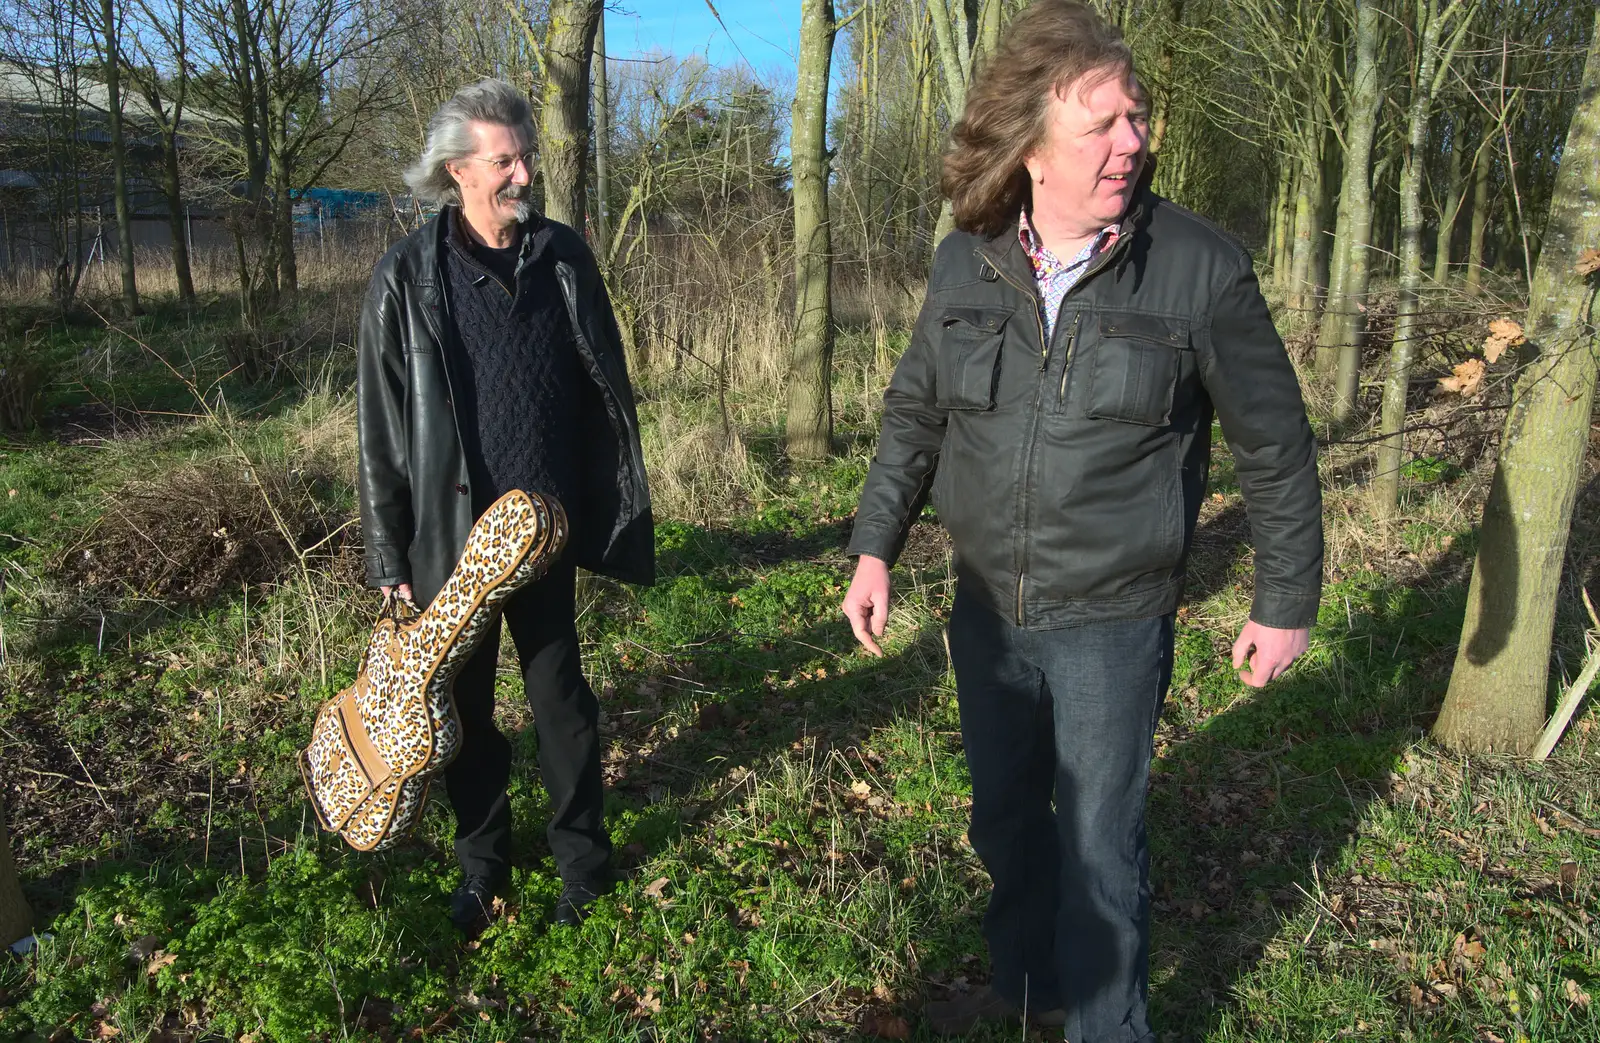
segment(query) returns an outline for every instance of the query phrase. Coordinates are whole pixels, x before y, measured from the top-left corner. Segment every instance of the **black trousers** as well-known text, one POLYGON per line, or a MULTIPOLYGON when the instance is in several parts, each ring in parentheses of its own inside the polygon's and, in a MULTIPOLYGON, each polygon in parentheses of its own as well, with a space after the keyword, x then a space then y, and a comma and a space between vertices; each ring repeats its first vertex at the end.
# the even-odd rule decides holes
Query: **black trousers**
MULTIPOLYGON (((525 691, 537 727, 539 768, 551 807, 546 836, 564 882, 584 882, 604 877, 612 850, 603 822, 603 796, 598 729, 598 700, 582 674, 575 622, 575 567, 559 563, 547 576, 513 596, 504 606, 504 618, 516 647, 525 691)), ((455 683, 455 698, 464 736, 460 752, 445 772, 447 792, 457 820, 455 849, 464 872, 503 880, 508 870, 511 818, 507 792, 512 760, 511 745, 494 724, 495 674, 501 631, 497 626, 462 670, 455 683)))
POLYGON ((1154 728, 1172 673, 1173 617, 1098 622, 1045 631, 1021 630, 958 590, 948 629, 963 738, 972 781, 973 801, 969 839, 992 877, 993 889, 983 924, 997 992, 1030 1010, 1065 1009, 1070 1043, 1154 1043, 1146 1015, 1149 945, 1149 862, 1144 813, 1154 728))

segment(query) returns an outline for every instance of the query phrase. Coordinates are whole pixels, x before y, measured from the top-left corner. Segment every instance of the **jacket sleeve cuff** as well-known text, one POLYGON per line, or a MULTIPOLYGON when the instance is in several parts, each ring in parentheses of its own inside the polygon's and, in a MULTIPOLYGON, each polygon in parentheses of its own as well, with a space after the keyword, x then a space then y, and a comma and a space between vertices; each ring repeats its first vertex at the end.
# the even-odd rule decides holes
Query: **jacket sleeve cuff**
POLYGON ((366 556, 366 579, 368 586, 375 588, 383 586, 394 586, 411 582, 409 565, 405 558, 394 549, 380 546, 376 547, 368 546, 366 556))
POLYGON ((864 526, 858 524, 853 531, 851 539, 847 547, 846 555, 854 558, 864 554, 879 558, 892 567, 897 559, 903 544, 900 534, 877 526, 864 526))
POLYGON ((1253 598, 1250 619, 1260 625, 1280 629, 1303 629, 1312 627, 1316 623, 1320 597, 1319 593, 1298 593, 1258 589, 1253 598))

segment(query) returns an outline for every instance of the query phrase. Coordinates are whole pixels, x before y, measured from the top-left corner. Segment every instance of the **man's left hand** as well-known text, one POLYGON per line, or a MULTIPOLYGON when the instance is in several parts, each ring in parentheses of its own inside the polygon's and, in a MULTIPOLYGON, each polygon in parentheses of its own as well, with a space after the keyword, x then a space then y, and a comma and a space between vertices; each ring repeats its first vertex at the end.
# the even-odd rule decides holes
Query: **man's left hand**
POLYGON ((1292 662, 1309 648, 1309 629, 1279 629, 1248 621, 1233 647, 1233 665, 1243 683, 1249 686, 1260 688, 1286 671, 1292 662))

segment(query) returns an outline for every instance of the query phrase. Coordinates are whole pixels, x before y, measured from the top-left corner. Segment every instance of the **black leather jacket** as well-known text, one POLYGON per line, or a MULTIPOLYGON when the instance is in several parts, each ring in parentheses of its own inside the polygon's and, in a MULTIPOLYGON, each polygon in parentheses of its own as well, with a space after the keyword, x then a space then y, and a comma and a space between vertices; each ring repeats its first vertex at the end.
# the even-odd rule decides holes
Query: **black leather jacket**
POLYGON ((950 532, 962 588, 1020 627, 1046 629, 1090 621, 1149 617, 1174 611, 1182 595, 1185 563, 1208 477, 1213 414, 1232 449, 1255 540, 1255 589, 1251 618, 1267 626, 1297 629, 1316 620, 1324 548, 1316 451, 1296 377, 1263 300, 1247 253, 1207 221, 1141 188, 1115 242, 1066 296, 1048 344, 1039 318, 1034 276, 1015 229, 991 241, 956 231, 940 244, 915 332, 886 393, 881 439, 861 497, 849 551, 894 561, 931 485, 940 520, 950 532))
MULTIPOLYGON (((374 270, 358 330, 359 481, 367 583, 377 586, 410 582, 420 605, 432 600, 455 565, 475 517, 447 359, 461 351, 450 311, 444 262, 446 221, 436 217, 391 248, 374 270)), ((567 556, 585 569, 630 582, 648 584, 654 581, 653 524, 635 406, 614 314, 591 251, 574 230, 556 223, 553 241, 557 276, 585 367, 604 395, 605 414, 587 417, 576 436, 583 447, 584 531, 573 533, 567 556)))

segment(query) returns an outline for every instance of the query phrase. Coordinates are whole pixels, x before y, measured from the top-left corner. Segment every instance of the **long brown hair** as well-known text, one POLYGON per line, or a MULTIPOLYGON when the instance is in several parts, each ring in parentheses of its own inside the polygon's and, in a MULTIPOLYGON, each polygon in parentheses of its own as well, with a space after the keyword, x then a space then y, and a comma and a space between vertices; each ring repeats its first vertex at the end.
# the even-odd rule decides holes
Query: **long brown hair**
POLYGON ((998 236, 1014 223, 1029 194, 1029 179, 1023 160, 1044 141, 1048 99, 1076 85, 1086 74, 1132 74, 1134 56, 1119 31, 1079 0, 1037 0, 1010 25, 997 51, 985 63, 968 92, 964 112, 952 131, 950 144, 943 158, 942 193, 950 199, 957 228, 986 237, 998 236))

